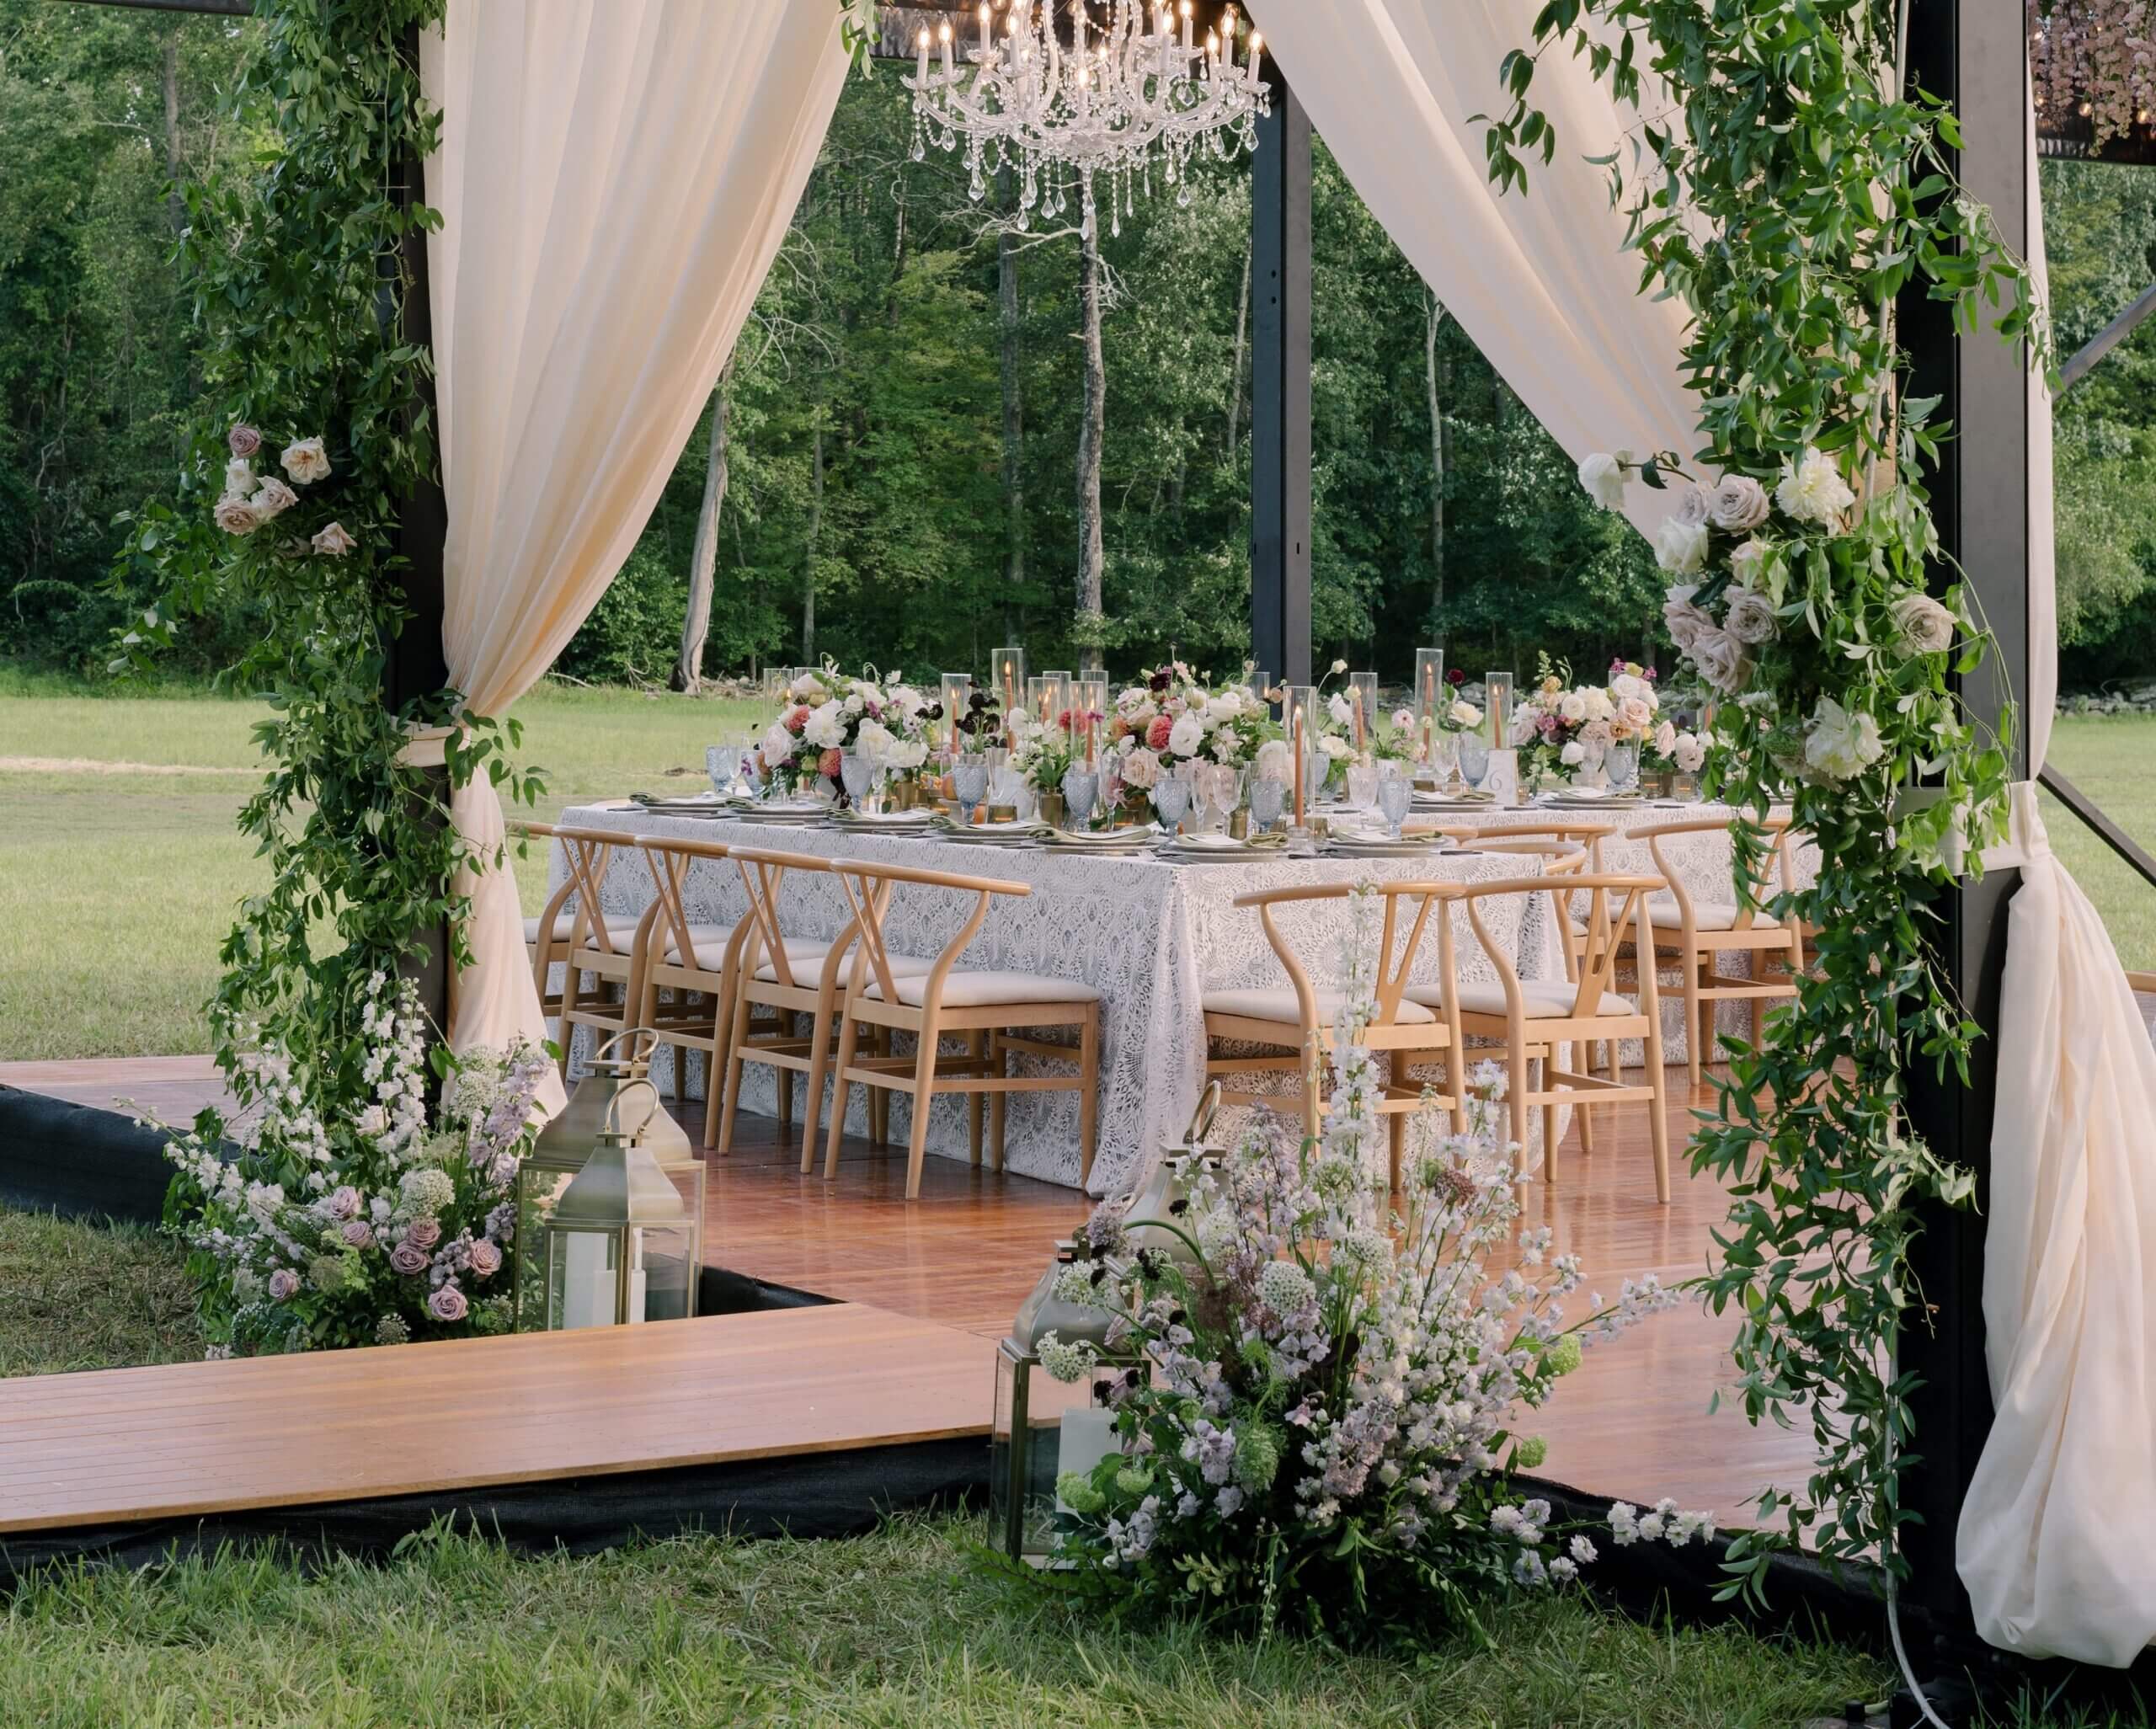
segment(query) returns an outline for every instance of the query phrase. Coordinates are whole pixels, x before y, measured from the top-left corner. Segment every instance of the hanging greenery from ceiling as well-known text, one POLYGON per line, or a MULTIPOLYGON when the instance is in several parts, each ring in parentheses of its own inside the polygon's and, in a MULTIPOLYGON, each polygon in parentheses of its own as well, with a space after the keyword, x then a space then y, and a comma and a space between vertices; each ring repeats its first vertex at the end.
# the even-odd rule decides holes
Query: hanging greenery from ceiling
MULTIPOLYGON (((1737 1322, 1738 1395, 1750 1420, 1810 1425, 1819 1457, 1801 1493, 1761 1492, 1758 1529, 1737 1535, 1729 1550, 1730 1592, 1761 1590, 1771 1549, 1799 1541, 1831 1557, 1897 1560, 1898 1464, 1912 1463, 1908 1379, 1892 1367, 1896 1331, 1923 1312, 1907 1266, 1919 1199, 1967 1203, 1972 1180, 1911 1135, 1904 1114, 1906 1065, 1922 1061, 1965 1079, 1977 1034, 1937 971, 1924 910, 1957 853, 1996 833, 2006 793, 2007 755, 1967 712, 1956 690, 1986 647, 1972 598, 1940 551, 1923 479, 1949 429, 1903 392, 1891 311, 1903 290, 1919 282, 1968 330, 1989 315, 2004 339, 2046 348, 2029 281, 1952 173, 1956 118, 1924 91, 1899 92, 1896 9, 1876 0, 1549 0, 1502 72, 1512 104, 1486 134, 1492 179, 1524 190, 1530 157, 1550 162, 1561 143, 1533 96, 1539 56, 1575 53, 1640 119, 1624 150, 1604 161, 1650 286, 1682 298, 1694 319, 1681 365, 1700 401, 1699 487, 1687 486, 1679 456, 1591 457, 1582 475, 1610 504, 1635 480, 1672 492, 1657 552, 1673 579, 1667 617, 1682 650, 1724 698, 1707 789, 1762 817, 1784 798, 1820 853, 1817 883, 1775 905, 1819 933, 1794 1002, 1769 1014, 1764 1049, 1734 1050, 1716 1116, 1694 1139, 1694 1166, 1727 1182, 1735 1200, 1704 1298, 1737 1322)), ((1757 867, 1761 831, 1739 829, 1745 864, 1757 867)))
POLYGON ((244 605, 260 627, 225 684, 267 698, 273 713, 255 729, 269 771, 238 818, 265 860, 269 886, 244 903, 221 955, 227 971, 211 1008, 220 1061, 243 1103, 259 1096, 259 1070, 239 1058, 259 1038, 280 1049, 315 1115, 335 1123, 372 1102, 371 1039, 362 1024, 367 980, 408 963, 464 907, 452 884, 472 857, 446 821, 439 777, 408 760, 413 730, 456 723, 446 746, 452 780, 483 771, 529 798, 536 782, 511 775, 501 751, 515 731, 460 712, 456 691, 438 690, 392 710, 383 696, 387 659, 406 621, 399 513, 438 472, 434 426, 423 402, 430 355, 404 335, 405 243, 440 220, 402 188, 434 145, 440 116, 424 101, 413 45, 442 0, 258 0, 260 39, 238 100, 275 117, 248 170, 186 189, 189 221, 182 252, 199 329, 201 405, 175 493, 137 513, 122 560, 153 575, 161 596, 132 620, 118 665, 152 657, 193 616, 244 605))

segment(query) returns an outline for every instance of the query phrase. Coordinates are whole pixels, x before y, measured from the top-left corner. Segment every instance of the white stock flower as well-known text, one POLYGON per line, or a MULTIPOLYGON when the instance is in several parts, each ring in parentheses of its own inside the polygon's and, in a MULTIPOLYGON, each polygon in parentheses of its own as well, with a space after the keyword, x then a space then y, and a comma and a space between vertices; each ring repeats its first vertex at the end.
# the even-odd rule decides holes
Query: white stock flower
POLYGON ((1854 496, 1833 459, 1809 446, 1795 464, 1785 466, 1774 493, 1775 504, 1787 515, 1799 520, 1822 524, 1831 523, 1854 503, 1854 496))
POLYGON ((1580 483, 1602 509, 1613 511, 1621 510, 1625 502, 1627 482, 1625 452, 1614 454, 1593 452, 1581 462, 1577 473, 1580 483))
POLYGON ((1764 489, 1758 480, 1745 475, 1724 476, 1708 499, 1708 520, 1716 527, 1733 532, 1748 531, 1764 523, 1769 512, 1769 504, 1764 489))
POLYGON ((1889 611, 1896 629, 1896 646, 1905 656, 1945 652, 1951 646, 1958 623, 1956 615, 1942 603, 1922 593, 1912 593, 1894 602, 1889 611))
POLYGON ((1875 718, 1866 711, 1845 709, 1831 697, 1821 696, 1806 733, 1804 755, 1806 766, 1817 776, 1839 782, 1860 774, 1883 755, 1884 748, 1875 718))
POLYGON ((300 484, 307 484, 327 478, 333 471, 322 439, 316 437, 294 442, 285 450, 280 457, 280 464, 292 481, 300 484))
POLYGON ((1709 531, 1704 523, 1685 521, 1678 516, 1667 517, 1657 531, 1655 547, 1657 563, 1664 571, 1678 575, 1693 575, 1705 568, 1709 544, 1709 531))
POLYGON ((1775 638, 1779 627, 1773 606, 1765 596, 1750 589, 1739 587, 1727 591, 1724 627, 1729 635, 1747 645, 1759 645, 1775 638))

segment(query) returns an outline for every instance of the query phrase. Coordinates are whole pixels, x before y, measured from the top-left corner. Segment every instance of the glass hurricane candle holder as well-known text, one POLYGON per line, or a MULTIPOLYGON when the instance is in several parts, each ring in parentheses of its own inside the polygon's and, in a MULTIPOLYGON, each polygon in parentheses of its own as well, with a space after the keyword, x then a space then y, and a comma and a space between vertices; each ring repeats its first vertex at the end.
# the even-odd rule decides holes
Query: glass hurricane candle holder
POLYGON ((1444 650, 1436 648, 1423 648, 1415 650, 1413 707, 1415 716, 1417 758, 1426 761, 1435 760, 1436 740, 1442 729, 1442 718, 1449 705, 1450 695, 1445 683, 1444 650))
POLYGON ((1022 646, 1013 645, 995 649, 991 663, 990 686, 1006 717, 1017 712, 1027 688, 1026 658, 1022 646))
POLYGON ((957 729, 957 722, 968 712, 973 683, 970 675, 944 673, 939 676, 939 705, 942 711, 937 743, 947 755, 955 755, 960 749, 962 735, 957 729))
POLYGON ((1513 675, 1509 671, 1492 671, 1486 674, 1485 684, 1486 701, 1485 733, 1489 749, 1507 749, 1512 743, 1511 734, 1513 675))
POLYGON ((1348 675, 1348 695, 1353 712, 1351 720, 1351 738, 1358 755, 1368 750, 1377 723, 1379 676, 1374 671, 1353 671, 1348 675))

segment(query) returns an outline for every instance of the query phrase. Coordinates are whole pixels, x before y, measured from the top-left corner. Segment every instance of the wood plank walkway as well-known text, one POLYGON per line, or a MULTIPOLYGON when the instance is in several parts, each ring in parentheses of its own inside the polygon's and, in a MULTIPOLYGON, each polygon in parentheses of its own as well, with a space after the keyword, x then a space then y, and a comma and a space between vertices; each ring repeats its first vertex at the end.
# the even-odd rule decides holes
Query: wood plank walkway
MULTIPOLYGON (((37 1436, 17 1416, 29 1382, 8 1383, 0 1407, 0 1530, 13 1524, 14 1473, 55 1447, 72 1452, 111 1425, 120 1454, 168 1451, 155 1436, 180 1403, 204 1405, 220 1433, 201 1442, 224 1485, 257 1468, 279 1474, 286 1453, 312 1454, 318 1497, 391 1493, 473 1458, 536 1476, 736 1455, 735 1416, 751 1409, 765 1453, 986 1427, 992 1347, 1044 1267, 1052 1241, 1081 1219, 1091 1203, 1072 1190, 931 1157, 918 1203, 903 1201, 904 1156, 847 1140, 835 1181, 798 1173, 797 1146, 778 1146, 775 1121, 743 1116, 734 1152, 707 1160, 710 1260, 739 1274, 838 1299, 846 1322, 741 1315, 609 1335, 632 1352, 675 1351, 665 1373, 685 1381, 680 1401, 612 1406, 643 1394, 610 1345, 520 1339, 71 1377, 93 1420, 37 1436), (858 1401, 846 1438, 828 1438, 825 1389, 851 1381, 853 1393, 892 1401, 880 1432, 858 1401), (748 1339, 814 1337, 789 1392, 787 1358, 748 1339), (428 1352, 478 1352, 473 1369, 437 1379, 428 1352), (888 1335, 862 1331, 872 1310, 878 1324, 920 1331, 888 1335), (514 1446, 497 1440, 504 1413, 520 1428, 514 1446), (723 1390, 746 1375, 741 1410, 723 1390), (564 1388, 563 1374, 590 1377, 587 1388, 564 1388)), ((1532 1427, 1550 1444, 1542 1475, 1588 1492, 1639 1501, 1668 1495, 1738 1523, 1742 1503, 1769 1480, 1795 1488, 1812 1462, 1807 1431, 1753 1430, 1732 1407, 1710 1416, 1710 1398, 1731 1385, 1730 1323, 1687 1307, 1656 1318, 1616 1344, 1596 1347, 1532 1427)), ((1582 1255, 1589 1289, 1614 1295, 1625 1278, 1652 1272, 1669 1283, 1701 1273, 1728 1198, 1673 1157, 1672 1206, 1654 1203, 1644 1112, 1630 1106, 1598 1113, 1596 1154, 1582 1155, 1575 1133, 1561 1148, 1555 1182, 1529 1188, 1530 1220, 1552 1226, 1559 1249, 1582 1255)), ((70 1064, 42 1086, 86 1101, 187 1081, 115 1064, 70 1064)), ((1672 1143, 1680 1150, 1708 1090, 1688 1095, 1678 1070, 1668 1108, 1672 1143)), ((195 1102, 166 1113, 180 1121, 217 1093, 215 1070, 203 1069, 195 1102)), ((147 1490, 123 1472, 114 1490, 131 1505, 147 1490)), ((67 1400, 42 1392, 31 1402, 53 1422, 67 1400)))

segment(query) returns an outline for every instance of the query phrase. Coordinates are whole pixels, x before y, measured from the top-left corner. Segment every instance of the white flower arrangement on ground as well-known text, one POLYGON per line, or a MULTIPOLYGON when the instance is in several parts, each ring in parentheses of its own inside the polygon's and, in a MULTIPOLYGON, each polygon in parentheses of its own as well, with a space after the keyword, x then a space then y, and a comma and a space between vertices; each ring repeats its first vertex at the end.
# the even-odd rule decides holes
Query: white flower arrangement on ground
POLYGON ((349 1122, 324 1120, 309 1075, 274 1046, 243 1051, 236 1084, 243 1102, 257 1113, 249 1141, 229 1163, 219 1151, 226 1126, 212 1115, 167 1144, 175 1173, 167 1214, 184 1236, 211 1355, 246 1354, 504 1332, 512 1323, 515 1171, 535 1132, 532 1099, 551 1059, 526 1045, 504 1054, 478 1050, 457 1057, 431 1118, 425 1096, 429 1030, 413 985, 376 972, 364 985, 360 1007, 361 1067, 373 1101, 349 1122))
MULTIPOLYGON (((1251 1134, 1215 1176, 1199 1180, 1181 1224, 1155 1228, 1182 1240, 1178 1259, 1104 1205, 1081 1239, 1093 1258, 1071 1291, 1113 1311, 1109 1348, 1140 1358, 1114 1390, 1119 1449, 1086 1474, 1060 1480, 1061 1556, 1117 1593, 1348 1637, 1445 1617, 1476 1589, 1547 1587, 1570 1580, 1596 1552, 1592 1540, 1559 1530, 1545 1502, 1516 1496, 1508 1473, 1540 1464, 1544 1444, 1516 1433, 1521 1415, 1543 1406, 1587 1349, 1679 1299, 1649 1276, 1567 1325, 1565 1305, 1582 1281, 1576 1257, 1553 1254, 1547 1228, 1519 1228, 1519 1151, 1497 1129, 1503 1071, 1484 1065, 1467 1132, 1418 1121, 1399 1217, 1380 1216, 1385 1149, 1378 1064, 1362 1040, 1372 1018, 1380 908, 1366 889, 1353 905, 1324 1134, 1305 1143, 1279 1127, 1251 1134)), ((1669 1510, 1612 1523, 1611 1540, 1709 1539, 1712 1518, 1669 1510)), ((1094 1368, 1091 1347, 1042 1346, 1050 1371, 1075 1380, 1094 1368)))

